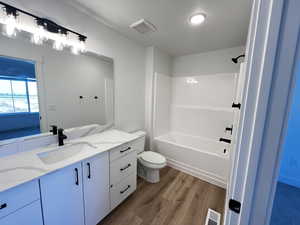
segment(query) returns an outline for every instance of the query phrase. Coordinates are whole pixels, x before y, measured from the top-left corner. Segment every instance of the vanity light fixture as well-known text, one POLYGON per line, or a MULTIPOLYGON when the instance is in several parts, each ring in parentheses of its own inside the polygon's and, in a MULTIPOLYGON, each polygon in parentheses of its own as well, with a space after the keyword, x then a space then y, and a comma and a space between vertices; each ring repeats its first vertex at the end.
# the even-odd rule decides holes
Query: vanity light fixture
POLYGON ((71 50, 73 54, 78 55, 80 53, 82 53, 86 51, 86 48, 85 43, 86 37, 82 36, 79 36, 78 40, 77 40, 74 42, 73 43, 71 47, 71 50))
POLYGON ((0 1, 0 6, 1 4, 5 14, 5 18, 0 21, 4 26, 4 35, 9 37, 13 37, 17 35, 17 30, 23 30, 31 33, 31 42, 35 44, 39 45, 43 44, 45 40, 49 40, 53 41, 53 48, 57 50, 62 50, 66 47, 71 49, 71 52, 77 55, 86 51, 86 47, 85 44, 87 37, 79 33, 62 26, 48 19, 40 17, 28 12, 7 4, 0 1), (25 26, 21 26, 18 20, 20 14, 25 14, 23 15, 29 16, 35 21, 36 27, 32 28, 31 26, 30 30, 26 29, 25 26), (72 41, 69 35, 75 36, 72 41))
POLYGON ((37 45, 42 45, 44 41, 45 39, 46 41, 46 38, 45 31, 43 27, 39 26, 39 28, 38 26, 32 35, 31 40, 31 42, 37 45))
POLYGON ((46 31, 44 28, 43 23, 43 21, 38 19, 36 19, 36 28, 34 28, 34 31, 33 31, 31 39, 32 43, 39 45, 43 44, 44 41, 47 40, 46 31))
POLYGON ((53 43, 53 47, 55 50, 62 51, 67 44, 67 31, 65 30, 59 30, 57 36, 56 34, 56 38, 53 43))
POLYGON ((7 5, 3 8, 6 14, 6 18, 4 20, 4 29, 3 33, 5 36, 12 37, 16 36, 17 32, 18 25, 17 18, 19 15, 17 10, 13 7, 11 7, 7 5))
POLYGON ((206 17, 207 16, 203 13, 199 13, 192 15, 189 20, 190 24, 194 26, 199 25, 205 21, 206 17))

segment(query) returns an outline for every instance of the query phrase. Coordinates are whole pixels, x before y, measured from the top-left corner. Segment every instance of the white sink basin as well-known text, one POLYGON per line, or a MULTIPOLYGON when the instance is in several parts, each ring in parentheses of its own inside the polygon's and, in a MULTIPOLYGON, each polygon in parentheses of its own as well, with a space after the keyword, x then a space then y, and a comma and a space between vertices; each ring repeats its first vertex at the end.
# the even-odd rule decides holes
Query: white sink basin
POLYGON ((60 162, 73 157, 84 151, 85 151, 97 148, 96 147, 88 143, 75 143, 71 144, 67 144, 67 145, 56 148, 56 149, 41 153, 37 154, 37 155, 42 162, 46 164, 52 164, 60 162))

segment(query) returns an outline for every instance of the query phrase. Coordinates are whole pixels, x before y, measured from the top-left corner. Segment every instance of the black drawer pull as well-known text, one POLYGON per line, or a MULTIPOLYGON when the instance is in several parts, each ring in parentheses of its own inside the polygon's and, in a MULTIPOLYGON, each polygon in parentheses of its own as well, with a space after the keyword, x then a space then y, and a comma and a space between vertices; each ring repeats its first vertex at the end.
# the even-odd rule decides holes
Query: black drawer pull
POLYGON ((122 194, 126 192, 131 186, 129 185, 122 191, 120 191, 120 194, 122 194))
POLYGON ((131 147, 126 148, 128 149, 122 150, 121 149, 120 153, 123 153, 131 149, 131 147))
POLYGON ((6 208, 7 206, 7 204, 5 203, 1 205, 0 206, 0 210, 6 208))
POLYGON ((123 171, 131 167, 131 166, 130 162, 126 167, 121 168, 120 171, 123 171))
POLYGON ((78 170, 79 169, 75 168, 76 179, 75 184, 78 185, 79 185, 79 177, 78 170))
POLYGON ((88 177, 87 175, 88 179, 91 179, 91 167, 90 163, 87 163, 88 171, 88 177))

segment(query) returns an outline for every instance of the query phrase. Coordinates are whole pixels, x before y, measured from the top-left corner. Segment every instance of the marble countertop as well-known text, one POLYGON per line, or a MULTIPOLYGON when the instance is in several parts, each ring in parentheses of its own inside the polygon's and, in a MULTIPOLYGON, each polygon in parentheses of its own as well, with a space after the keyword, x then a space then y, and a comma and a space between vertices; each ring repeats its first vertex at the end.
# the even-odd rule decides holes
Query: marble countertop
POLYGON ((50 145, 46 147, 1 158, 0 159, 0 193, 9 189, 38 178, 52 172, 89 158, 106 151, 108 151, 116 147, 139 138, 137 134, 132 134, 113 129, 99 133, 65 142, 65 146, 59 147, 56 145, 50 145), (92 147, 86 149, 73 156, 59 162, 51 164, 46 164, 40 159, 38 155, 64 147, 73 145, 79 143, 88 144, 92 147))

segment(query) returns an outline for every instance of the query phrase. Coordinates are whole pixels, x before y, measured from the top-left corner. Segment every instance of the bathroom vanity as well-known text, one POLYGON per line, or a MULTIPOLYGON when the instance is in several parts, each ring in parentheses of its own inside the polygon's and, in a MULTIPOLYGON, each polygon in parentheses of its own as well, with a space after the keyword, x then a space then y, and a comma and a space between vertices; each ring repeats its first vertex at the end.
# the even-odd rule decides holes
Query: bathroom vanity
POLYGON ((44 45, 31 45, 26 35, 11 39, 1 36, 0 65, 2 86, 7 88, 5 102, 0 102, 1 125, 0 130, 0 225, 95 225, 100 221, 131 194, 136 190, 137 164, 137 150, 142 151, 144 146, 139 134, 131 134, 113 129, 107 130, 115 124, 114 119, 114 59, 88 51, 78 55, 71 54, 68 50, 60 51, 52 50, 52 45, 48 43, 44 45), (13 86, 18 92, 18 96, 14 95, 13 86), (22 102, 13 99, 22 96, 22 102))
POLYGON ((74 139, 59 147, 52 145, 34 150, 16 154, 0 158, 0 225, 17 225, 21 224, 40 225, 63 225, 67 224, 74 225, 95 225, 100 221, 131 194, 136 190, 137 166, 137 150, 143 147, 143 143, 138 135, 128 133, 116 130, 110 130, 80 138, 74 139))

